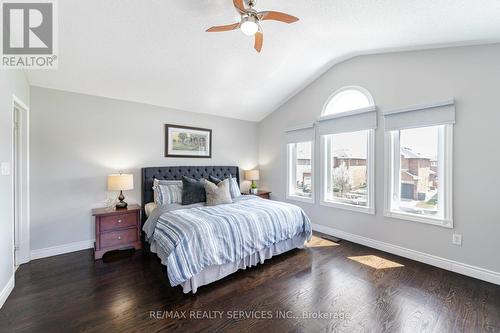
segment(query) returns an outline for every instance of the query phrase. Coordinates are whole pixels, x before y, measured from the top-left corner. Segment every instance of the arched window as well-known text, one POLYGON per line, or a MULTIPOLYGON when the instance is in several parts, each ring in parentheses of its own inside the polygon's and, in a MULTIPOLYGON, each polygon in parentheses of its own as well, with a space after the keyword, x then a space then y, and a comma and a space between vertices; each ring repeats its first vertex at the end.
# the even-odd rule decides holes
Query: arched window
POLYGON ((326 103, 321 116, 335 115, 355 110, 363 109, 374 106, 374 102, 373 98, 369 92, 365 89, 361 87, 349 86, 340 89, 333 93, 326 103))
POLYGON ((338 89, 326 102, 321 116, 318 120, 317 127, 320 136, 321 172, 320 205, 375 214, 374 197, 374 157, 375 129, 377 125, 377 117, 376 108, 371 94, 364 88, 353 86, 338 89))

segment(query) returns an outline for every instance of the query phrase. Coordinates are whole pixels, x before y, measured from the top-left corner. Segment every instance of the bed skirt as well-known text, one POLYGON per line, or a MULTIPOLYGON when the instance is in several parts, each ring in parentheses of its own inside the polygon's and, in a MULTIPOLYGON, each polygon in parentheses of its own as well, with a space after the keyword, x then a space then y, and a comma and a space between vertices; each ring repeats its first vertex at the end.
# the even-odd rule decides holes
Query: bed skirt
MULTIPOLYGON (((259 263, 263 264, 265 260, 293 249, 298 248, 303 248, 307 238, 307 234, 303 233, 294 237, 293 238, 281 241, 254 253, 240 260, 221 265, 217 265, 208 267, 188 280, 181 284, 184 293, 196 293, 198 288, 198 287, 212 283, 225 277, 241 269, 245 269, 249 267, 255 266, 259 263)), ((150 245, 151 252, 156 253, 164 266, 167 262, 167 256, 159 246, 158 248, 153 240, 150 245)))

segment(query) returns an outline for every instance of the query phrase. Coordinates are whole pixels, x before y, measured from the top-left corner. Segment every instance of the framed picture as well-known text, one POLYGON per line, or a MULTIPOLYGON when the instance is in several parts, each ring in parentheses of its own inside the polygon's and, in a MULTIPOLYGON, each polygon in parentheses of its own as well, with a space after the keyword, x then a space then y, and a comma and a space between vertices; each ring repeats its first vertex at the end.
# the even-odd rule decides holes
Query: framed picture
POLYGON ((165 124, 165 157, 179 157, 202 158, 211 158, 212 144, 212 130, 202 128, 165 124))

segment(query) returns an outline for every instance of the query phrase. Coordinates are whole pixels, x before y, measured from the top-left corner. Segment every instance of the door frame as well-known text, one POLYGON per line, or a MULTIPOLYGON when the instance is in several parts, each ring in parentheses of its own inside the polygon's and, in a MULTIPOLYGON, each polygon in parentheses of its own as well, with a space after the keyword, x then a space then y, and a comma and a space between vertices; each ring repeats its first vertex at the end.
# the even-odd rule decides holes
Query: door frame
POLYGON ((12 208, 13 240, 14 270, 20 265, 30 261, 30 179, 30 162, 29 158, 30 146, 29 126, 30 110, 28 106, 19 98, 13 94, 11 108, 11 127, 12 169, 11 174, 12 196, 12 208), (18 143, 21 157, 22 165, 19 184, 19 194, 16 199, 16 175, 19 170, 16 159, 15 118, 16 107, 21 111, 19 122, 20 139, 18 143), (17 198, 20 198, 19 211, 19 220, 16 222, 16 212, 17 198))

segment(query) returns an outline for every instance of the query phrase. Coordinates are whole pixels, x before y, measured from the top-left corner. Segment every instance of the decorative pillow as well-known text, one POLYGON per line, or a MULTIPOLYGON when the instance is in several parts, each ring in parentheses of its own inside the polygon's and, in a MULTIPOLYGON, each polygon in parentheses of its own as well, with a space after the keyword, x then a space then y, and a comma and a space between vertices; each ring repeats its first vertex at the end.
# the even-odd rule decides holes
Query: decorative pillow
POLYGON ((166 204, 181 203, 182 199, 182 181, 172 180, 162 180, 154 179, 153 186, 154 202, 159 206, 166 204))
MULTIPOLYGON (((227 179, 231 180, 230 181, 230 190, 231 198, 233 199, 237 197, 241 196, 241 192, 238 184, 236 178, 233 178, 231 174, 227 179)), ((221 179, 211 175, 209 175, 209 179, 212 183, 217 184, 222 181, 221 180, 221 179)))
POLYGON ((206 204, 209 206, 213 206, 221 204, 225 204, 232 203, 232 201, 229 189, 230 187, 230 182, 229 178, 219 182, 217 185, 212 182, 208 180, 204 180, 204 186, 206 193, 206 204))
POLYGON ((210 181, 215 184, 216 184, 216 185, 222 181, 221 179, 212 175, 209 175, 209 181, 210 181))
POLYGON ((230 189, 231 197, 234 198, 241 196, 241 191, 236 179, 231 176, 230 177, 230 189))
POLYGON ((197 180, 189 177, 183 176, 182 179, 182 205, 187 205, 206 201, 206 194, 204 186, 205 179, 197 180))

